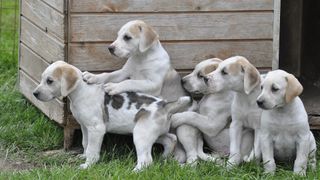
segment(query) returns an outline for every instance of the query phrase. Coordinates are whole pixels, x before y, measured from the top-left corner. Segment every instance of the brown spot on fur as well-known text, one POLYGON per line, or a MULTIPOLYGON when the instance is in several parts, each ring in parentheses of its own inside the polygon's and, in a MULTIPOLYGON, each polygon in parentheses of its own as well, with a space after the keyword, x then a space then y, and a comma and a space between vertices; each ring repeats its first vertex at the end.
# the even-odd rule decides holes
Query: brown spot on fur
POLYGON ((63 64, 54 69, 53 73, 53 77, 56 79, 62 80, 61 79, 61 78, 65 78, 66 84, 66 90, 69 91, 75 84, 78 79, 77 72, 68 64, 63 64))
POLYGON ((140 37, 139 49, 142 53, 143 52, 152 46, 153 43, 158 39, 158 35, 155 30, 144 22, 140 20, 137 20, 135 24, 134 24, 129 28, 129 32, 135 37, 140 37))
POLYGON ((151 112, 146 110, 143 108, 142 109, 138 111, 139 112, 135 115, 134 122, 140 121, 139 120, 147 118, 149 115, 150 117, 151 112))
POLYGON ((116 95, 111 96, 111 100, 112 100, 111 104, 113 108, 118 110, 119 109, 121 108, 124 102, 124 97, 118 94, 116 95))
POLYGON ((137 93, 133 92, 128 92, 127 95, 128 93, 129 102, 128 109, 132 108, 131 107, 131 104, 136 103, 136 108, 139 109, 140 109, 140 108, 143 104, 147 104, 148 105, 156 101, 157 100, 151 97, 142 95, 138 95, 137 93))
POLYGON ((230 64, 227 70, 228 73, 232 75, 236 75, 240 73, 241 69, 241 65, 238 63, 234 63, 230 64))

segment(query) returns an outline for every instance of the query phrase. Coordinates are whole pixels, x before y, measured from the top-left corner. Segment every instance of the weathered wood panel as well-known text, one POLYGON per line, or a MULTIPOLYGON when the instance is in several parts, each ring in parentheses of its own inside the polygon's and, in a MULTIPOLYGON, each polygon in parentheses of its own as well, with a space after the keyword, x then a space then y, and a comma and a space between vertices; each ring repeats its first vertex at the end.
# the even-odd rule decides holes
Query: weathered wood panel
POLYGON ((22 42, 32 49, 39 55, 50 63, 59 60, 64 60, 64 47, 65 45, 53 37, 48 34, 44 32, 29 21, 25 18, 21 16, 21 36, 20 38, 22 42))
POLYGON ((210 40, 233 39, 272 39, 273 35, 273 12, 250 12, 242 13, 237 13, 189 13, 175 14, 171 13, 161 14, 108 14, 96 15, 84 14, 70 15, 71 26, 70 30, 72 42, 95 42, 113 41, 116 38, 118 29, 127 22, 131 20, 139 19, 143 20, 154 27, 159 34, 161 40, 210 40))
POLYGON ((37 84, 34 80, 33 80, 24 72, 20 70, 19 74, 20 78, 20 90, 24 95, 24 96, 28 99, 51 119, 55 120, 57 123, 62 124, 64 123, 64 104, 58 100, 54 100, 49 102, 42 102, 38 100, 34 97, 32 93, 35 88, 36 88, 37 84))
POLYGON ((65 2, 67 0, 42 0, 54 8, 61 13, 64 13, 64 9, 66 8, 64 8, 65 2))
MULTIPOLYGON (((242 55, 248 58, 252 63, 258 67, 272 67, 272 40, 268 41, 232 41, 192 42, 170 43, 162 43, 164 47, 168 52, 171 58, 171 61, 175 69, 193 69, 196 64, 205 58, 214 56, 221 58, 226 58, 235 55, 242 55)), ((107 49, 107 44, 99 43, 74 43, 70 46, 69 63, 73 64, 82 70, 97 71, 108 71, 121 68, 125 61, 112 56, 107 49)))
POLYGON ((50 65, 46 61, 39 56, 33 52, 27 47, 23 44, 21 42, 20 47, 20 54, 22 61, 20 61, 20 68, 24 70, 26 72, 34 79, 39 82, 40 82, 42 72, 50 65))
POLYGON ((229 0, 225 1, 217 0, 190 0, 186 1, 180 0, 151 0, 147 1, 143 0, 71 0, 71 12, 170 12, 193 11, 197 12, 202 11, 239 11, 262 10, 273 10, 273 0, 229 0))
POLYGON ((64 42, 64 16, 53 9, 46 4, 41 1, 37 0, 23 0, 21 6, 21 11, 22 15, 26 17, 33 22, 43 30, 58 37, 64 42))

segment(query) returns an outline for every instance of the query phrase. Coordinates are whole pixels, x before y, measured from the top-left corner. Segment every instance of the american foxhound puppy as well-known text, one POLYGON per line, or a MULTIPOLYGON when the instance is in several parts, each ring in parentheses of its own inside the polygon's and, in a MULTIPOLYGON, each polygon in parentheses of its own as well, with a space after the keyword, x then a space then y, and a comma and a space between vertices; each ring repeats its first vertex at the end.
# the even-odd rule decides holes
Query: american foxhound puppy
POLYGON ((254 130, 254 148, 249 157, 244 157, 243 160, 250 161, 255 158, 260 159, 261 154, 258 137, 260 125, 260 119, 262 110, 256 105, 256 99, 260 93, 260 86, 261 78, 259 72, 246 58, 239 56, 234 56, 223 61, 218 65, 217 69, 207 76, 208 80, 209 92, 214 93, 230 91, 234 91, 234 98, 231 107, 231 111, 232 121, 230 127, 230 153, 227 165, 229 168, 240 163, 242 160, 241 155, 242 133, 244 128, 248 128, 254 130))
POLYGON ((302 85, 299 82, 293 75, 281 70, 276 70, 268 73, 261 86, 262 91, 257 100, 258 106, 263 109, 261 120, 260 141, 265 172, 274 173, 276 168, 275 159, 282 160, 294 160, 294 173, 305 175, 308 161, 312 169, 315 170, 316 166, 316 145, 314 137, 309 126, 307 113, 301 100, 298 96, 302 93, 303 89, 302 85))
POLYGON ((43 72, 41 82, 33 93, 36 98, 42 101, 49 101, 55 98, 61 97, 68 97, 70 101, 70 109, 77 122, 80 124, 83 135, 83 139, 82 143, 84 148, 84 152, 83 156, 87 161, 79 167, 86 168, 99 160, 100 154, 100 150, 104 135, 107 132, 119 134, 132 134, 137 154, 137 164, 134 170, 137 171, 152 163, 151 150, 153 144, 159 141, 166 145, 164 156, 168 155, 174 148, 176 140, 176 136, 172 134, 168 133, 171 123, 168 119, 171 114, 177 112, 180 108, 184 108, 190 104, 190 97, 185 96, 180 98, 176 101, 169 103, 156 97, 140 93, 132 92, 125 92, 114 95, 110 95, 104 91, 102 85, 92 84, 85 83, 82 78, 82 72, 75 67, 62 61, 59 61, 52 64, 43 72))

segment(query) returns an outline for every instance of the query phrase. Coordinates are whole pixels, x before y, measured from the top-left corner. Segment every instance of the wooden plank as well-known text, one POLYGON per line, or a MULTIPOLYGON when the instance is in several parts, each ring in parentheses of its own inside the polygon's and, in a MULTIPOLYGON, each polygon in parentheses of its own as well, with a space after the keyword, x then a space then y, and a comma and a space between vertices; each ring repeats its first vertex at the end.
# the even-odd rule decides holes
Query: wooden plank
POLYGON ((41 0, 45 2, 57 10, 58 12, 63 13, 64 13, 65 5, 65 1, 67 0, 41 0))
POLYGON ((49 6, 41 1, 37 0, 23 0, 21 5, 21 11, 22 15, 26 17, 34 23, 44 31, 48 33, 52 34, 58 37, 62 40, 64 39, 64 17, 65 16, 60 13, 59 13, 49 6))
POLYGON ((61 125, 64 124, 64 104, 58 101, 59 100, 55 100, 48 102, 42 102, 38 100, 34 97, 32 93, 35 88, 36 88, 37 84, 34 80, 33 80, 24 72, 20 70, 19 74, 20 76, 20 85, 19 83, 21 93, 29 100, 38 108, 51 119, 55 121, 61 125))
POLYGON ((50 65, 46 61, 39 56, 37 55, 33 52, 27 47, 22 43, 20 45, 20 57, 21 55, 20 68, 22 69, 26 72, 34 79, 39 82, 40 82, 42 72, 50 65))
POLYGON ((70 23, 71 42, 102 42, 115 40, 118 30, 127 22, 131 20, 140 19, 153 26, 160 36, 160 40, 214 40, 237 39, 272 39, 273 35, 273 12, 249 12, 243 13, 236 13, 182 13, 152 14, 102 14, 97 15, 83 14, 71 15, 70 23))
POLYGON ((273 1, 271 0, 230 0, 226 1, 218 0, 190 0, 186 1, 178 0, 173 1, 173 0, 114 0, 71 0, 71 12, 179 12, 194 11, 196 12, 200 11, 204 12, 209 11, 239 11, 262 10, 273 10, 273 1))
POLYGON ((21 41, 43 58, 50 63, 51 63, 58 60, 64 60, 64 49, 65 45, 53 37, 48 34, 44 32, 29 21, 25 18, 21 16, 21 41))
MULTIPOLYGON (((168 52, 171 57, 171 61, 175 69, 193 69, 196 64, 207 57, 213 57, 226 58, 235 55, 241 55, 247 57, 252 63, 258 67, 271 67, 272 63, 272 40, 266 41, 217 41, 207 42, 209 41, 198 42, 162 43, 164 47, 168 52)), ((95 71, 108 71, 121 68, 125 61, 118 59, 107 52, 107 44, 99 43, 72 43, 70 46, 69 63, 73 64, 82 70, 95 71)))
POLYGON ((280 34, 280 18, 281 4, 281 0, 274 0, 274 10, 273 27, 273 54, 272 69, 278 69, 279 67, 279 50, 280 44, 279 40, 280 34))

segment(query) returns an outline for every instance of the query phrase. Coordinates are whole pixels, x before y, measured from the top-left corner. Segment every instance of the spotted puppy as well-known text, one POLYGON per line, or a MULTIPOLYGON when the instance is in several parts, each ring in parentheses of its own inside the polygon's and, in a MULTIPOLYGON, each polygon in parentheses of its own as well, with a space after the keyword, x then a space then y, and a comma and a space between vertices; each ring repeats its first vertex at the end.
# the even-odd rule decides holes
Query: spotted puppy
POLYGON ((137 154, 137 164, 134 170, 137 171, 152 163, 151 150, 153 144, 158 141, 165 142, 167 146, 164 156, 168 155, 174 148, 176 140, 176 136, 168 133, 170 125, 168 118, 171 114, 182 108, 190 103, 190 97, 182 97, 175 102, 169 103, 153 96, 132 92, 126 92, 115 95, 108 95, 101 85, 90 85, 84 82, 82 78, 82 72, 77 68, 62 61, 58 61, 49 66, 43 73, 41 82, 33 93, 36 98, 42 101, 48 101, 61 96, 69 98, 71 111, 76 120, 80 124, 83 135, 83 139, 82 143, 84 148, 84 152, 83 156, 86 158, 86 162, 79 167, 86 168, 98 161, 100 154, 100 150, 104 135, 107 132, 119 134, 133 134, 134 142, 137 154))
POLYGON ((208 75, 208 92, 215 93, 231 91, 235 92, 231 108, 232 121, 230 127, 230 153, 227 166, 230 168, 239 164, 242 160, 251 161, 255 157, 259 160, 261 153, 259 145, 259 140, 258 136, 260 127, 260 119, 262 110, 257 106, 256 101, 257 98, 260 93, 260 86, 261 78, 258 70, 245 58, 241 56, 234 56, 223 61, 218 65, 217 69, 208 75), (254 149, 248 157, 241 158, 241 150, 243 129, 248 128, 254 131, 254 149))
POLYGON ((302 93, 303 89, 302 85, 299 82, 293 75, 281 70, 274 70, 276 71, 269 72, 263 81, 261 87, 262 91, 257 100, 258 106, 263 109, 261 120, 261 124, 260 141, 265 172, 274 173, 276 168, 275 159, 282 160, 289 160, 295 159, 294 164, 294 174, 306 175, 307 163, 309 161, 310 166, 314 171, 316 167, 316 145, 314 137, 309 126, 307 113, 301 100, 298 96, 302 93))
MULTIPOLYGON (((187 154, 187 163, 192 163, 199 158, 203 160, 216 160, 206 156, 203 152, 203 146, 201 133, 202 133, 205 141, 212 151, 216 153, 220 156, 224 156, 229 155, 229 147, 230 143, 229 136, 229 127, 228 127, 231 115, 231 105, 233 98, 233 93, 230 91, 226 91, 214 93, 210 93, 208 90, 206 74, 216 70, 221 60, 216 58, 205 60, 196 65, 194 71, 182 79, 183 84, 186 90, 194 94, 202 94, 204 95, 198 105, 198 109, 194 112, 183 112, 174 114, 171 119, 172 123, 172 126, 177 127, 183 124, 187 124, 197 128, 187 134, 180 133, 179 128, 177 134, 179 140, 182 144, 187 154)), ((248 155, 252 149, 253 143, 253 132, 247 129, 243 133, 242 137, 241 152, 242 156, 248 155)))

